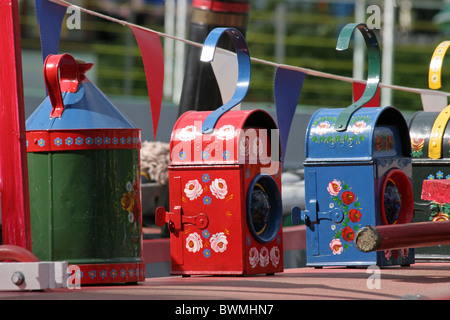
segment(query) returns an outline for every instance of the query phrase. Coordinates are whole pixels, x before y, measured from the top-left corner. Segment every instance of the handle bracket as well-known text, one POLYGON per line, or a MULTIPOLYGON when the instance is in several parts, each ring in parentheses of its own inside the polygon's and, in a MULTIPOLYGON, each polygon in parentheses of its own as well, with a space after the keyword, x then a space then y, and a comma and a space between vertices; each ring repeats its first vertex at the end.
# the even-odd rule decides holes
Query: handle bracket
POLYGON ((251 75, 251 64, 250 57, 247 45, 243 35, 236 28, 216 28, 210 32, 204 43, 200 61, 209 62, 213 61, 218 41, 224 32, 231 38, 234 45, 238 61, 238 79, 235 91, 232 97, 228 102, 211 113, 204 121, 201 129, 203 134, 212 133, 217 122, 221 116, 240 103, 244 99, 249 87, 251 75))
POLYGON ((44 63, 44 79, 47 90, 52 106, 52 110, 49 118, 57 118, 61 117, 64 110, 64 104, 62 94, 62 92, 70 92, 74 93, 77 92, 79 83, 79 72, 76 60, 70 54, 52 55, 53 54, 47 56, 44 63))
POLYGON ((170 231, 174 233, 182 230, 183 224, 188 224, 193 225, 200 229, 205 229, 209 225, 209 221, 208 217, 204 213, 200 213, 194 216, 186 216, 182 214, 182 210, 180 206, 175 206, 171 212, 166 211, 165 207, 158 207, 155 213, 155 219, 156 225, 162 227, 166 223, 168 223, 170 231))
POLYGON ((379 45, 374 32, 363 23, 351 23, 353 24, 348 24, 342 29, 338 39, 336 50, 343 51, 348 49, 352 35, 355 29, 358 29, 364 37, 368 52, 368 77, 365 89, 361 98, 345 109, 339 114, 335 126, 335 131, 346 131, 349 122, 352 116, 355 112, 373 99, 377 92, 380 80, 381 66, 381 62, 379 45))

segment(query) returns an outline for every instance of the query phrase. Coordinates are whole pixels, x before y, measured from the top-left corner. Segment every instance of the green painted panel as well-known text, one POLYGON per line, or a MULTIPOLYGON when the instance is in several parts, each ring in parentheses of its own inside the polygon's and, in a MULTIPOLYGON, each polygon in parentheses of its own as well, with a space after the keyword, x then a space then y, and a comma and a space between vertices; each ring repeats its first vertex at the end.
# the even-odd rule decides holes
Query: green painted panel
MULTIPOLYGON (((413 222, 426 222, 443 220, 444 221, 450 219, 450 204, 439 204, 432 201, 422 200, 421 196, 423 180, 436 179, 450 179, 450 163, 447 161, 429 159, 426 161, 413 161, 413 183, 414 205, 414 215, 413 222)), ((425 259, 450 259, 450 245, 442 245, 415 249, 416 256, 419 256, 425 259)))
POLYGON ((139 161, 139 150, 87 150, 78 151, 47 153, 28 153, 28 159, 30 190, 30 209, 33 252, 42 260, 67 260, 71 263, 100 263, 141 262, 141 242, 142 236, 139 161))

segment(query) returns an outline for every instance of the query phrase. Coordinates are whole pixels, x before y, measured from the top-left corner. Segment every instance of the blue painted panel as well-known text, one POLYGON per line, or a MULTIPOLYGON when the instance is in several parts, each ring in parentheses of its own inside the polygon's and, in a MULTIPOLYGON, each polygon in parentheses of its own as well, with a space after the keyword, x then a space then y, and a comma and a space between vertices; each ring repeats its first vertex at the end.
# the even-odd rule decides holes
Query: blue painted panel
POLYGON ((374 167, 366 164, 347 166, 314 166, 305 168, 305 193, 306 199, 317 199, 317 211, 316 218, 313 213, 306 213, 309 220, 317 220, 307 224, 307 265, 332 263, 334 265, 344 265, 375 264, 376 260, 375 255, 360 252, 355 247, 353 241, 355 233, 365 225, 376 225, 375 216, 375 192, 373 183, 366 183, 374 180, 374 167), (335 211, 343 213, 338 219, 329 219, 327 213, 331 211, 335 211), (316 181, 311 180, 310 172, 315 172, 316 181))
POLYGON ((411 162, 409 158, 401 157, 387 157, 376 159, 372 162, 356 162, 352 164, 345 162, 325 163, 305 166, 305 197, 307 202, 306 209, 303 213, 306 225, 307 259, 307 266, 345 266, 394 265, 414 263, 414 250, 399 250, 365 253, 358 251, 354 244, 354 237, 357 231, 367 225, 373 226, 382 224, 380 214, 380 188, 387 173, 392 169, 400 169, 409 177, 411 177, 411 162))

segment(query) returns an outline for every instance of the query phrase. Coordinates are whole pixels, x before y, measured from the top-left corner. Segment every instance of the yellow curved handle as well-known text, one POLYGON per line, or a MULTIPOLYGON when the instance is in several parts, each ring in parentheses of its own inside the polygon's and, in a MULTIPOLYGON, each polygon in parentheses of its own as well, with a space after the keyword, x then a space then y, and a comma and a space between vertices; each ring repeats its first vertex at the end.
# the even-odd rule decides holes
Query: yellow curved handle
MULTIPOLYGON (((450 105, 440 112, 433 125, 430 135, 428 156, 433 159, 437 159, 441 158, 442 154, 442 142, 445 129, 449 120, 450 114, 450 105)), ((442 81, 441 83, 443 61, 446 53, 450 45, 450 41, 442 41, 436 48, 434 52, 430 63, 429 72, 429 88, 434 90, 442 88, 442 81)))
POLYGON ((434 159, 440 159, 442 152, 442 142, 445 129, 449 120, 450 114, 450 105, 440 112, 433 125, 430 135, 428 157, 434 159))
POLYGON ((450 46, 450 41, 442 41, 436 48, 434 52, 430 63, 429 72, 429 89, 440 89, 442 85, 441 82, 442 68, 444 57, 447 51, 450 46))

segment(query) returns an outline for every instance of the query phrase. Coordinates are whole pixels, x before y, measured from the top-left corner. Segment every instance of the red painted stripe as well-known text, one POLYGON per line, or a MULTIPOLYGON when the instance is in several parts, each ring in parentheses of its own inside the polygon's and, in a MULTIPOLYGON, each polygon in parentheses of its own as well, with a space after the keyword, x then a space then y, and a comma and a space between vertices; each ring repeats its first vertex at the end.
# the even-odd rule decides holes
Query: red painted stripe
POLYGON ((248 13, 250 6, 248 3, 234 3, 218 1, 210 0, 193 0, 193 7, 198 9, 209 10, 219 12, 223 12, 244 13, 248 13))
POLYGON ((56 151, 79 150, 121 149, 140 149, 141 145, 139 129, 93 129, 91 130, 72 130, 50 131, 27 131, 26 136, 27 152, 43 152, 56 151))
POLYGON ((70 265, 71 274, 69 275, 68 284, 78 284, 82 285, 91 284, 105 284, 133 282, 141 282, 145 281, 145 263, 135 263, 132 262, 128 263, 116 263, 94 264, 88 264, 70 265))

